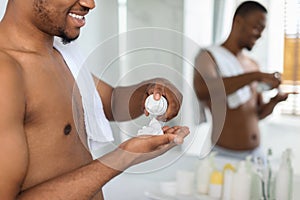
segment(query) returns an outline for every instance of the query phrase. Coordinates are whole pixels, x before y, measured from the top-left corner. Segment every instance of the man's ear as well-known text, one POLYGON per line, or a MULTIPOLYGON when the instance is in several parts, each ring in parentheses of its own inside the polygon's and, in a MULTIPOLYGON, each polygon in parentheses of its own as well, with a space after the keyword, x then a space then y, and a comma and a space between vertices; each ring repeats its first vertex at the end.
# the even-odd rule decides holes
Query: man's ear
POLYGON ((234 21, 236 24, 240 24, 243 23, 244 18, 242 16, 238 15, 236 16, 235 17, 234 21))

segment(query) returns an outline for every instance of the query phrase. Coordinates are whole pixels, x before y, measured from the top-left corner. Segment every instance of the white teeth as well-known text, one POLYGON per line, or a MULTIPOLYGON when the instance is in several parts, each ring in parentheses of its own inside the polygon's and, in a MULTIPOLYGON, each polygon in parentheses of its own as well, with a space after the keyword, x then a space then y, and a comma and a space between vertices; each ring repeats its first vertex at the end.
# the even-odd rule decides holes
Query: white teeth
POLYGON ((77 15, 73 13, 69 13, 69 17, 70 16, 74 18, 79 19, 81 20, 84 19, 84 16, 77 15))

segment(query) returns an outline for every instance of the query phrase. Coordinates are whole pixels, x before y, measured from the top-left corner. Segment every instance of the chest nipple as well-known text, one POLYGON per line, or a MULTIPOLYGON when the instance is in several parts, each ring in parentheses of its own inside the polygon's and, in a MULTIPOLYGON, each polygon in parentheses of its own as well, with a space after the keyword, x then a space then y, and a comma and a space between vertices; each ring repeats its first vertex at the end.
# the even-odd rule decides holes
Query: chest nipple
POLYGON ((72 126, 69 124, 67 124, 64 129, 64 135, 69 135, 70 134, 72 130, 72 126))

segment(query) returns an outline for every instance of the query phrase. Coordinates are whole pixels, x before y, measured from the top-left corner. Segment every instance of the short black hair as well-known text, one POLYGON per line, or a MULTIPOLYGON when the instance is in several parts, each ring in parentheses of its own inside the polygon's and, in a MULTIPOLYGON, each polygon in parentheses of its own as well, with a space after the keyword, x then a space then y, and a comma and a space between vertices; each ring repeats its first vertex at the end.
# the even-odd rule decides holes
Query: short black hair
POLYGON ((234 15, 234 19, 236 16, 240 16, 244 17, 248 15, 249 14, 253 13, 255 11, 260 11, 266 13, 267 13, 267 9, 262 5, 259 3, 255 1, 246 1, 242 3, 237 7, 237 8, 234 15))

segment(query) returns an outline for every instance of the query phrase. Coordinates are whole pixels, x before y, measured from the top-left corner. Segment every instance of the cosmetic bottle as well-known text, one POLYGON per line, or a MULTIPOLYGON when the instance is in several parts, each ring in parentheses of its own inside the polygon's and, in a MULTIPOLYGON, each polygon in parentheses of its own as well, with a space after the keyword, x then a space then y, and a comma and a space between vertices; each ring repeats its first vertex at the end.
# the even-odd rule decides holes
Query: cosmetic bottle
POLYGON ((276 176, 276 185, 275 196, 276 200, 290 200, 292 199, 293 175, 293 171, 291 163, 291 151, 292 150, 288 149, 284 152, 283 152, 279 169, 276 176))
POLYGON ((233 183, 233 179, 235 168, 229 163, 225 165, 223 169, 223 185, 222 196, 222 200, 231 200, 233 183))
POLYGON ((208 193, 210 197, 217 199, 220 199, 222 195, 223 176, 223 175, 220 171, 214 170, 212 173, 210 178, 209 191, 208 193))
POLYGON ((153 95, 150 95, 146 98, 145 103, 145 109, 149 112, 151 119, 148 125, 147 126, 143 126, 142 128, 138 130, 138 136, 141 135, 163 135, 163 132, 162 127, 164 124, 164 122, 157 119, 157 117, 162 115, 166 112, 168 105, 167 101, 162 95, 161 98, 159 100, 155 100, 153 95))
POLYGON ((256 157, 255 160, 255 164, 254 164, 250 173, 251 177, 251 192, 250 199, 253 200, 265 200, 266 198, 265 192, 264 189, 264 181, 263 177, 264 165, 262 160, 260 157, 256 157))
POLYGON ((265 188, 264 187, 265 194, 267 198, 268 199, 272 199, 274 196, 272 189, 273 189, 274 181, 274 177, 272 168, 270 158, 272 155, 272 150, 270 149, 268 149, 267 157, 266 162, 266 164, 264 172, 264 176, 265 188))
POLYGON ((216 154, 216 152, 212 152, 209 156, 205 157, 203 160, 199 161, 199 164, 197 168, 197 176, 196 185, 197 191, 199 194, 203 194, 207 195, 209 190, 209 186, 210 180, 211 175, 214 169, 214 158, 216 154))
POLYGON ((233 187, 231 199, 234 200, 249 200, 250 198, 250 197, 251 177, 247 169, 245 161, 241 161, 239 164, 237 171, 234 175, 233 178, 233 187))
POLYGON ((168 106, 167 100, 162 95, 161 98, 159 100, 155 100, 153 94, 147 97, 145 101, 145 108, 149 113, 151 115, 155 116, 155 117, 163 115, 166 111, 168 106))

